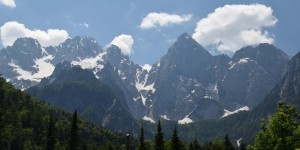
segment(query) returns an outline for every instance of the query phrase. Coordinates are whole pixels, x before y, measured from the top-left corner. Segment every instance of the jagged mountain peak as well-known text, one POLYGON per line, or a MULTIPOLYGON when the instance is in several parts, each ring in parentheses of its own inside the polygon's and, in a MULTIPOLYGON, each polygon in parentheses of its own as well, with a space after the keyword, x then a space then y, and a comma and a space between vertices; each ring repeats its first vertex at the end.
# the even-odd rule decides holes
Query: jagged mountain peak
POLYGON ((184 33, 178 37, 176 42, 170 47, 168 53, 178 53, 185 54, 202 53, 202 55, 209 56, 210 56, 210 53, 206 50, 197 42, 190 36, 186 33, 184 33))
POLYGON ((76 37, 66 39, 63 43, 60 44, 67 43, 77 43, 77 44, 81 42, 92 43, 97 43, 97 42, 93 37, 81 36, 74 36, 76 37))
MULTIPOLYGON (((40 44, 36 39, 26 37, 24 38, 18 38, 14 43, 12 46, 8 46, 8 47, 2 50, 6 52, 6 54, 3 54, 6 59, 6 62, 2 64, 6 69, 4 70, 6 70, 12 66, 15 66, 12 68, 15 68, 14 72, 18 75, 24 74, 25 71, 17 71, 20 70, 24 70, 28 71, 32 73, 36 73, 39 70, 37 64, 42 57, 47 55, 46 51, 40 44), (16 69, 19 68, 21 69, 16 69)), ((32 75, 27 75, 27 77, 31 76, 32 75)))
POLYGON ((178 68, 183 72, 187 72, 187 75, 188 74, 197 70, 199 70, 199 68, 206 68, 208 64, 212 61, 212 55, 206 50, 198 43, 186 33, 185 33, 180 36, 179 36, 177 40, 169 49, 167 54, 163 57, 162 58, 160 62, 162 69, 172 68, 176 69, 174 67, 178 68))
POLYGON ((18 38, 13 44, 13 46, 22 46, 26 45, 30 46, 41 47, 40 42, 39 44, 38 40, 28 37, 24 37, 22 38, 18 38))
POLYGON ((254 47, 252 46, 247 46, 242 48, 235 53, 232 58, 233 61, 238 61, 242 58, 250 58, 251 60, 260 61, 264 61, 260 59, 265 59, 268 54, 268 57, 266 58, 278 58, 278 56, 280 56, 286 59, 289 59, 289 56, 280 49, 271 44, 266 43, 262 43, 254 47))
POLYGON ((108 60, 111 64, 111 65, 116 67, 120 65, 121 64, 131 64, 132 66, 133 62, 131 62, 128 56, 123 53, 122 53, 121 49, 118 46, 114 45, 110 45, 112 46, 108 47, 106 51, 107 53, 106 55, 108 60))
POLYGON ((112 45, 108 47, 106 51, 111 54, 116 55, 124 55, 119 47, 115 45, 112 45))
POLYGON ((75 43, 81 45, 86 45, 90 44, 94 45, 96 44, 98 45, 97 41, 93 38, 92 37, 82 36, 75 36, 75 37, 71 39, 68 39, 67 38, 66 43, 70 42, 71 43, 75 43))
POLYGON ((44 86, 50 84, 54 82, 58 83, 64 81, 98 81, 91 70, 82 69, 80 66, 74 65, 67 61, 64 61, 64 62, 57 64, 51 76, 42 79, 42 80, 38 86, 44 86))
POLYGON ((98 53, 102 50, 99 45, 95 39, 91 37, 81 36, 77 36, 73 38, 68 38, 67 40, 60 44, 59 45, 57 48, 62 50, 65 51, 83 51, 89 53, 98 53))
POLYGON ((225 107, 230 107, 235 106, 232 104, 246 105, 251 108, 252 108, 261 102, 266 94, 279 82, 286 70, 289 58, 283 51, 270 44, 264 43, 256 46, 247 46, 242 48, 235 53, 229 63, 230 65, 229 69, 224 77, 221 81, 222 82, 219 87, 219 96, 224 103, 225 107))
POLYGON ((268 48, 276 48, 273 44, 265 43, 261 43, 256 47, 261 49, 268 48))
POLYGON ((223 107, 228 109, 226 104, 230 105, 237 103, 241 105, 246 105, 250 107, 256 105, 264 94, 278 81, 283 73, 287 60, 287 56, 279 49, 269 44, 260 44, 254 47, 252 46, 245 47, 240 50, 231 58, 226 55, 213 56, 189 35, 184 33, 178 37, 176 42, 168 49, 168 53, 155 64, 149 72, 143 70, 141 66, 133 63, 122 51, 118 46, 112 45, 103 51, 94 38, 82 36, 78 36, 68 39, 58 46, 42 48, 37 41, 33 39, 20 39, 20 48, 14 48, 17 56, 12 59, 13 54, 8 47, 2 55, 3 63, 0 62, 0 70, 5 70, 7 78, 24 89, 36 84, 41 80, 36 80, 33 85, 31 80, 23 87, 25 81, 16 82, 28 72, 28 76, 37 75, 39 78, 48 77, 41 81, 40 87, 44 83, 50 83, 62 81, 68 82, 72 79, 88 80, 89 83, 97 80, 109 85, 114 85, 110 88, 118 89, 124 99, 136 118, 150 117, 157 119, 163 116, 172 120, 178 120, 188 118, 195 121, 204 118, 223 116, 223 107), (31 50, 41 53, 43 57, 38 57, 34 53, 25 54, 21 54, 22 46, 30 44, 40 50, 32 48, 31 50), (52 70, 48 76, 41 76, 41 74, 45 74, 41 68, 45 68, 51 65, 52 70), (218 113, 212 116, 212 110, 218 113), (257 98, 258 102, 250 102, 257 98), (27 71, 23 76, 23 70, 27 71), (234 95, 234 93, 240 93, 240 95, 234 95), (46 51, 46 55, 42 54, 46 51))
POLYGON ((26 55, 31 55, 35 57, 41 57, 42 55, 42 48, 38 40, 31 38, 25 37, 23 38, 19 38, 15 41, 13 45, 8 47, 7 49, 9 49, 9 53, 11 53, 11 55, 19 55, 21 51, 21 54, 26 55), (19 54, 17 54, 18 52, 19 54))
MULTIPOLYGON (((63 61, 62 63, 58 63, 55 67, 55 68, 51 76, 50 75, 50 79, 51 77, 53 78, 54 76, 54 78, 60 74, 61 72, 71 70, 72 66, 72 65, 71 63, 67 61, 63 61)), ((43 80, 42 81, 43 83, 43 80)))
MULTIPOLYGON (((64 62, 57 64, 54 70, 52 75, 50 76, 55 76, 59 74, 61 74, 67 72, 77 72, 77 73, 81 72, 85 72, 85 70, 86 69, 82 69, 79 65, 71 65, 73 64, 68 61, 64 61, 64 62)), ((94 76, 91 70, 86 70, 86 72, 89 72, 88 74, 90 75, 88 76, 94 76)), ((75 73, 74 76, 80 75, 78 74, 76 75, 75 73)), ((69 78, 74 78, 70 76, 69 78)))
POLYGON ((188 40, 193 38, 187 33, 185 33, 181 34, 178 38, 178 40, 188 40))
POLYGON ((98 44, 94 38, 82 36, 75 36, 77 37, 67 39, 67 40, 60 44, 56 47, 48 47, 47 50, 51 55, 55 56, 55 57, 52 61, 53 64, 57 64, 63 62, 64 60, 69 61, 75 61, 73 60, 79 61, 83 59, 95 57, 97 55, 102 52, 102 49, 98 44))

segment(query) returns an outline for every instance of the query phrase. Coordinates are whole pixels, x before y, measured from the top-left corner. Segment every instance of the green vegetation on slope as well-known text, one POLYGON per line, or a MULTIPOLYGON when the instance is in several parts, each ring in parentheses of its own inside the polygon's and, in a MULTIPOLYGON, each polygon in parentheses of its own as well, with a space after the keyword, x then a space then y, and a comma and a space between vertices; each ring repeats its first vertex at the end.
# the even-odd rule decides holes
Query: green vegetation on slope
POLYGON ((255 141, 253 146, 249 146, 249 148, 247 149, 254 150, 281 150, 285 149, 288 150, 293 150, 297 148, 300 148, 300 123, 299 125, 300 113, 296 112, 296 107, 292 105, 286 105, 284 101, 279 101, 277 107, 276 112, 272 115, 267 124, 264 118, 261 122, 261 130, 256 136, 255 141))
MULTIPOLYGON (((223 141, 217 138, 203 142, 198 143, 197 137, 187 146, 187 141, 181 141, 176 129, 176 126, 173 132, 172 138, 167 138, 168 140, 164 139, 164 135, 163 124, 161 126, 160 120, 158 123, 154 141, 144 141, 139 143, 144 147, 139 146, 141 150, 238 150, 236 149, 245 150, 245 149, 252 150, 292 150, 300 148, 300 114, 297 110, 295 105, 288 105, 283 101, 279 101, 276 109, 275 113, 271 115, 267 122, 264 118, 261 122, 261 129, 256 135, 255 141, 250 145, 246 148, 246 143, 240 142, 238 147, 232 140, 231 141, 227 133, 224 137, 223 141), (147 144, 147 147, 143 146, 147 144)), ((199 138, 206 136, 197 133, 199 138)), ((179 136, 181 132, 185 132, 183 130, 179 130, 179 136)), ((142 129, 140 135, 143 136, 143 131, 142 129)))
MULTIPOLYGON (((53 107, 19 90, 16 90, 12 85, 8 83, 2 78, 0 78, 0 145, 0 149, 45 149, 45 148, 49 142, 49 131, 52 130, 51 133, 55 142, 54 149, 67 149, 69 144, 72 115, 62 110, 53 107), (54 129, 49 129, 52 121, 54 129)), ((99 148, 107 145, 107 141, 113 142, 116 147, 124 143, 125 137, 121 135, 107 130, 101 127, 88 122, 85 120, 79 117, 77 121, 79 137, 80 137, 78 147, 85 147, 89 149, 99 148)))

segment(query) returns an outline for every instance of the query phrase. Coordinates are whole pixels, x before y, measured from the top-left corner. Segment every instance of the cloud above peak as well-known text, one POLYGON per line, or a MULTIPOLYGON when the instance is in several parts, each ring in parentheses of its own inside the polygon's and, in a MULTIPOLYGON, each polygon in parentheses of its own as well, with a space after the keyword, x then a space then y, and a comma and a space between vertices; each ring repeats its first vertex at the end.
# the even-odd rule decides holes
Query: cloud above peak
POLYGON ((249 45, 253 45, 261 43, 268 43, 272 44, 274 41, 273 37, 265 29, 265 28, 274 26, 277 22, 277 17, 273 16, 273 12, 272 8, 261 4, 253 4, 249 5, 226 5, 222 7, 217 8, 214 12, 209 14, 206 18, 200 20, 197 24, 193 36, 195 40, 204 46, 215 46, 217 50, 226 53, 230 52, 234 52, 242 47, 249 45))
POLYGON ((13 1, 15 0, 0 0, 0 4, 4 5, 11 8, 15 8, 16 6, 15 2, 13 1))
POLYGON ((192 15, 191 14, 181 15, 171 14, 165 13, 161 13, 151 12, 153 13, 148 13, 146 17, 144 18, 143 19, 140 25, 140 28, 143 29, 147 29, 159 27, 164 27, 169 26, 174 24, 178 24, 189 21, 192 17, 192 15))
POLYGON ((134 40, 131 35, 122 34, 120 35, 115 37, 107 46, 108 47, 112 45, 115 45, 119 47, 124 54, 128 55, 132 53, 132 45, 134 44, 134 40))
POLYGON ((31 30, 25 27, 25 25, 17 22, 16 21, 12 21, 10 22, 6 22, 0 29, 1 40, 4 47, 13 45, 16 39, 24 37, 30 37, 38 40, 42 46, 46 47, 49 46, 55 46, 66 40, 69 36, 67 32, 68 31, 57 29, 49 29, 46 31, 41 30, 37 29, 31 30))

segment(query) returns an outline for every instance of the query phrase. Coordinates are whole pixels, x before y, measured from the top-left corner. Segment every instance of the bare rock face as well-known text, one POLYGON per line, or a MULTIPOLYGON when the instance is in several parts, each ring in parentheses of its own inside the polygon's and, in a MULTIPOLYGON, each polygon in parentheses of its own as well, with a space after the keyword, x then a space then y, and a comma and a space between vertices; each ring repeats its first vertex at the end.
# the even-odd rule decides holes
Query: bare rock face
MULTIPOLYGON (((167 54, 154 64, 150 70, 145 69, 131 61, 127 55, 123 54, 119 48, 113 45, 103 51, 94 38, 86 37, 77 37, 69 39, 55 47, 41 47, 37 40, 26 38, 19 39, 10 47, 5 48, 0 51, 0 64, 1 74, 16 87, 20 89, 26 89, 35 85, 40 88, 51 84, 73 79, 72 77, 78 77, 72 68, 76 66, 90 73, 84 73, 80 70, 81 79, 100 82, 109 88, 120 98, 117 105, 130 112, 135 119, 150 119, 154 121, 161 119, 174 120, 182 122, 187 119, 190 122, 205 119, 221 118, 224 114, 224 109, 232 111, 245 106, 252 108, 262 101, 262 100, 281 79, 286 70, 289 58, 284 52, 272 45, 266 44, 261 44, 255 47, 250 46, 242 48, 234 54, 232 58, 225 55, 213 56, 190 36, 185 33, 178 37, 177 41, 169 48, 167 54), (56 78, 58 74, 62 75, 56 78)), ((106 117, 105 125, 114 115, 110 114, 106 117)), ((292 84, 291 79, 284 84, 292 84)), ((85 103, 83 99, 78 101, 85 103)))
POLYGON ((245 106, 252 108, 262 101, 266 95, 281 79, 286 70, 289 58, 283 51, 271 45, 267 44, 261 44, 253 48, 249 46, 241 49, 234 54, 231 61, 229 62, 231 66, 228 69, 223 79, 219 83, 219 96, 224 106, 230 109, 236 109, 236 107, 245 106))

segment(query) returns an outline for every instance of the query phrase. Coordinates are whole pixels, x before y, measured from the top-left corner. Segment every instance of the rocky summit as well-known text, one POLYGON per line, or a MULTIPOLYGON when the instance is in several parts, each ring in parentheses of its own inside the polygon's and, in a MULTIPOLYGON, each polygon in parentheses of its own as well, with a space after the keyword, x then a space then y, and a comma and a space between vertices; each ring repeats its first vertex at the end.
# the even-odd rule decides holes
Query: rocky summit
MULTIPOLYGON (((281 79, 286 71, 290 58, 281 50, 270 44, 260 44, 254 47, 250 45, 239 50, 231 57, 224 55, 213 56, 190 36, 184 32, 171 46, 166 54, 158 61, 152 65, 150 70, 132 62, 127 55, 123 54, 119 47, 112 45, 104 50, 98 44, 95 39, 88 37, 77 37, 69 39, 55 47, 42 47, 37 40, 29 38, 23 38, 16 40, 14 44, 0 51, 0 68, 4 78, 17 88, 25 90, 29 88, 36 91, 31 93, 35 95, 39 90, 54 84, 70 84, 67 79, 74 79, 87 83, 98 83, 113 92, 118 99, 115 109, 110 109, 119 113, 108 113, 117 118, 121 117, 120 110, 124 111, 134 118, 155 122, 159 119, 173 120, 183 124, 205 119, 218 119, 242 111, 247 111, 259 104, 270 91, 281 79), (77 72, 73 68, 78 67, 83 70, 77 72)), ((83 97, 79 97, 70 105, 48 99, 44 100, 55 105, 72 110, 90 102, 83 97)), ((98 114, 88 114, 104 116, 105 111, 92 111, 93 107, 87 104, 81 110, 82 114, 87 109, 98 114)), ((71 93, 63 92, 64 88, 55 88, 51 94, 58 94, 64 97, 71 93)), ((79 83, 71 88, 82 88, 79 83)), ((100 100, 94 106, 100 106, 102 101, 100 100)), ((103 123, 103 119, 94 119, 98 121, 103 123)), ((115 102, 113 97, 110 102, 115 102)), ((60 101, 64 101, 63 97, 60 101)), ((109 107, 103 109, 108 110, 109 107)))

